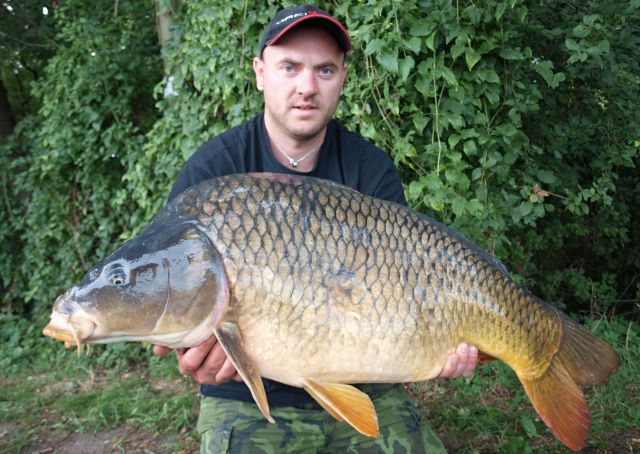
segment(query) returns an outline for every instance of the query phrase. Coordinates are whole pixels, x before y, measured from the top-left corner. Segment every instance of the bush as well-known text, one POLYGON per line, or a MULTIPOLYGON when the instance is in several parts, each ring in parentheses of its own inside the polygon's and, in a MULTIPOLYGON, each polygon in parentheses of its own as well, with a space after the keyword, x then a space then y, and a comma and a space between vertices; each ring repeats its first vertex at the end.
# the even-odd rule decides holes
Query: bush
POLYGON ((145 134, 157 116, 153 109, 153 85, 162 78, 161 65, 154 30, 154 11, 144 2, 124 2, 115 15, 111 1, 91 2, 76 0, 63 3, 55 12, 60 32, 56 37, 58 52, 48 62, 44 77, 33 84, 32 92, 39 102, 39 110, 22 122, 12 140, 1 148, 2 177, 4 198, 3 217, 12 221, 0 230, 3 247, 1 265, 4 309, 26 313, 33 309, 48 309, 57 295, 85 272, 97 259, 111 249, 138 209, 122 180, 125 171, 141 154, 145 134))

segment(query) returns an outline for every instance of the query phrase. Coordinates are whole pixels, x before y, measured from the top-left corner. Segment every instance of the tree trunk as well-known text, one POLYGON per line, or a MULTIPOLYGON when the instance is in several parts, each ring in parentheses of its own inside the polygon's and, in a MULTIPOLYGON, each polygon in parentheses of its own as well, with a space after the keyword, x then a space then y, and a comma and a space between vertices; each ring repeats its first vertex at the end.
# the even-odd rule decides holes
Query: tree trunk
POLYGON ((6 89, 4 85, 4 81, 0 77, 0 140, 9 136, 13 133, 15 125, 15 120, 9 103, 7 94, 6 89))
MULTIPOLYGON (((158 38, 160 46, 163 47, 166 41, 170 39, 172 35, 171 28, 172 15, 178 4, 178 0, 162 1, 164 0, 156 0, 156 25, 158 38)), ((170 74, 171 70, 167 61, 163 59, 165 72, 166 76, 170 74)))

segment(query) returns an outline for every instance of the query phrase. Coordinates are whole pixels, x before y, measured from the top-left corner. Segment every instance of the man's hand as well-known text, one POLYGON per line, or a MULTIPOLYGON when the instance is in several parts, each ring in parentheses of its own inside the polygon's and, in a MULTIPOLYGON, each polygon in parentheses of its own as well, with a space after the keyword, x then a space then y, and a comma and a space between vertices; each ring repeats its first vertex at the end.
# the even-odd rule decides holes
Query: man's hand
POLYGON ((451 355, 447 358, 443 369, 437 378, 457 378, 461 376, 467 377, 471 376, 474 371, 478 361, 478 349, 474 346, 469 347, 465 342, 458 345, 455 353, 451 355))
MULTIPOLYGON (((195 381, 201 384, 206 384, 219 385, 230 380, 242 381, 242 379, 231 362, 228 358, 222 347, 213 336, 197 346, 176 351, 180 373, 184 376, 189 376, 193 377, 195 381)), ((172 349, 154 344, 153 353, 157 355, 163 356, 169 353, 172 349)))

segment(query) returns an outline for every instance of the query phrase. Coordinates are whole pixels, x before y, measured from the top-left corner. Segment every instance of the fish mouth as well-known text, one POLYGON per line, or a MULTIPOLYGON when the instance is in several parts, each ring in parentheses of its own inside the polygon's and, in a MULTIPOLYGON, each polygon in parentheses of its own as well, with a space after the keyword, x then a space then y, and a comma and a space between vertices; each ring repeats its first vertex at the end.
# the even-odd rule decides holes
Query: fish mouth
MULTIPOLYGON (((54 308, 48 325, 42 331, 43 335, 50 337, 57 340, 65 342, 65 347, 69 348, 76 346, 78 350, 78 356, 81 354, 83 342, 94 332, 96 325, 93 321, 83 316, 83 313, 74 312, 70 314, 65 314, 58 311, 54 308)), ((87 353, 89 350, 89 346, 87 343, 87 353)))

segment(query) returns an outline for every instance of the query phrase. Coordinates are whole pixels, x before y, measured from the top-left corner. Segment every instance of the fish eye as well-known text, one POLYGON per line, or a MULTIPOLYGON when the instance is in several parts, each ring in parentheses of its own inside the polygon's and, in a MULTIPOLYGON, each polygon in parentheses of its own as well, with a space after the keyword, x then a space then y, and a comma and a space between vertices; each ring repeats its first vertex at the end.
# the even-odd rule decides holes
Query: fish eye
POLYGON ((127 275, 126 271, 123 266, 119 265, 115 265, 110 268, 107 274, 107 279, 112 285, 121 286, 127 284, 127 275))

